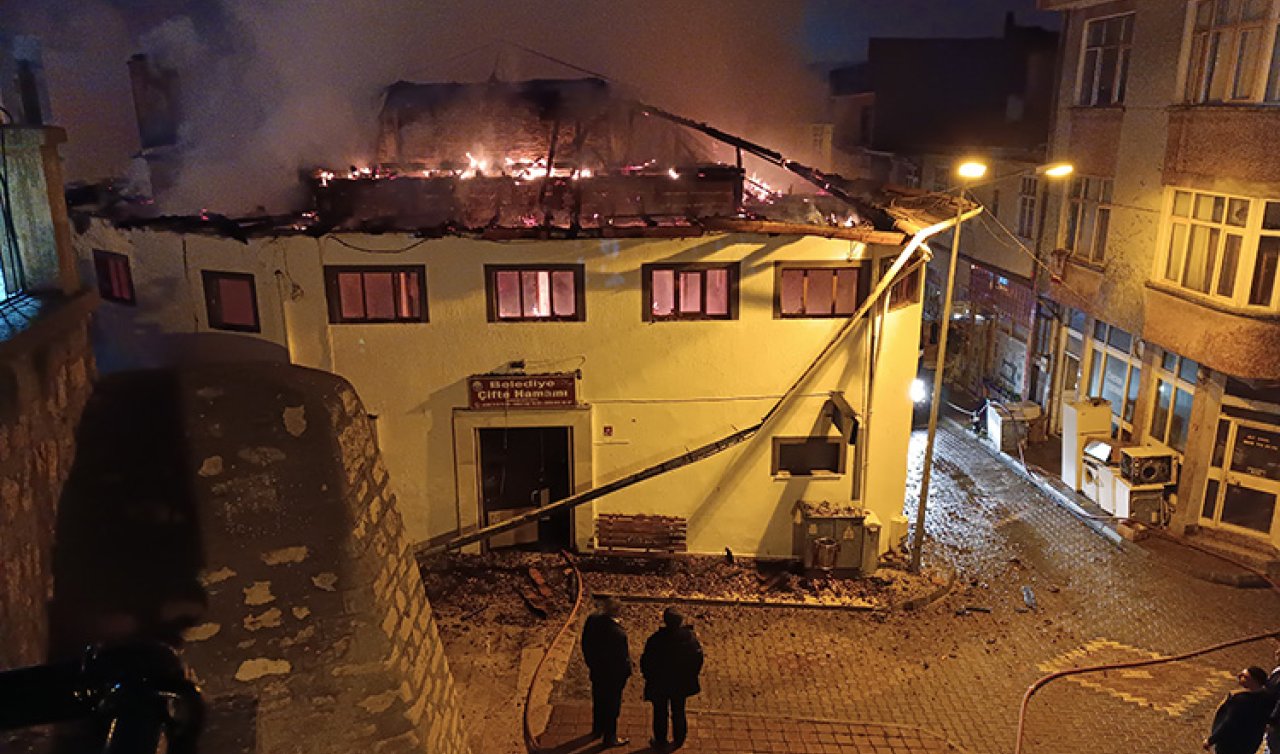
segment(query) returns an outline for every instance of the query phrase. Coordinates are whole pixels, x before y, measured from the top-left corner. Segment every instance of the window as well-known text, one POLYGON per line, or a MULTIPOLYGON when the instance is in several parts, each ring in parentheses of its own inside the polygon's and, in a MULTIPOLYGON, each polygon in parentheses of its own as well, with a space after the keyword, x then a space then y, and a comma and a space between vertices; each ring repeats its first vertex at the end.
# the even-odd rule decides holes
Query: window
POLYGON ((1198 367, 1196 362, 1166 351, 1156 370, 1157 388, 1149 435, 1179 452, 1185 452, 1198 367))
MULTIPOLYGON (((920 302, 923 265, 923 263, 904 276, 899 272, 899 281, 893 284, 889 291, 889 310, 895 310, 916 303, 920 302)), ((880 275, 885 276, 894 263, 892 258, 881 259, 880 266, 880 275)))
POLYGON ((202 276, 210 328, 249 332, 260 332, 260 325, 254 276, 250 274, 213 271, 205 270, 202 276))
POLYGON ((101 250, 94 250, 93 255, 99 293, 102 299, 125 304, 136 304, 131 276, 129 258, 123 254, 101 250))
POLYGON ((1105 255, 1112 199, 1112 180, 1108 178, 1078 176, 1072 180, 1066 227, 1065 247, 1079 260, 1101 265, 1105 260, 1105 255))
POLYGON ((1084 43, 1079 80, 1077 104, 1081 106, 1109 106, 1123 103, 1130 56, 1130 47, 1133 31, 1134 13, 1092 20, 1085 27, 1084 43))
POLYGON ((1195 103, 1275 99, 1277 80, 1274 62, 1276 29, 1267 27, 1267 20, 1271 7, 1271 0, 1199 0, 1194 7, 1185 91, 1186 101, 1195 103))
POLYGON ((859 268, 854 266, 832 267, 795 267, 778 265, 777 272, 775 315, 782 318, 848 317, 855 312, 861 300, 859 293, 859 268))
POLYGON ((660 265, 655 264, 642 266, 645 307, 642 318, 648 321, 719 319, 735 319, 737 315, 737 264, 694 264, 660 265))
POLYGON ((1037 203, 1039 187, 1039 180, 1033 176, 1023 176, 1021 182, 1018 203, 1017 234, 1024 239, 1032 239, 1035 232, 1037 203))
POLYGON ((426 322, 427 318, 425 303, 425 269, 421 267, 347 267, 325 266, 325 277, 329 308, 330 323, 426 322))
POLYGON ((1064 360, 1062 392, 1072 400, 1080 397, 1082 369, 1085 362, 1086 327, 1088 323, 1088 314, 1083 311, 1068 307, 1066 313, 1067 338, 1064 347, 1064 360))
POLYGON ((1129 440, 1133 435, 1132 421, 1141 382, 1141 347, 1131 334, 1119 328, 1098 320, 1095 324, 1091 343, 1091 353, 1087 383, 1087 395, 1091 397, 1102 397, 1110 402, 1113 419, 1113 435, 1123 440, 1129 440))
POLYGON ((1158 260, 1158 280, 1241 307, 1261 307, 1271 310, 1278 308, 1276 279, 1280 250, 1280 202, 1219 195, 1185 190, 1173 190, 1168 201, 1163 231, 1166 240, 1158 260))
POLYGON ((773 437, 772 470, 773 475, 785 477, 794 476, 812 476, 842 474, 844 470, 845 452, 846 445, 840 438, 818 437, 773 437))
POLYGON ((584 282, 584 269, 581 265, 501 266, 486 265, 486 275, 490 321, 585 321, 584 282))

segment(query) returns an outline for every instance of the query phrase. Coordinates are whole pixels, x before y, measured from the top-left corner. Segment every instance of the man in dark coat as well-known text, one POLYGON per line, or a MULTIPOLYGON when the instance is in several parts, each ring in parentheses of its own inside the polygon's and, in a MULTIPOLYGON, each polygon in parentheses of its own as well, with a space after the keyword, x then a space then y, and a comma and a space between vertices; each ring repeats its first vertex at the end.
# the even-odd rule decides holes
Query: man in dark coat
POLYGON ((593 711, 592 737, 601 737, 606 747, 624 746, 629 740, 617 737, 617 720, 620 713, 622 694, 631 672, 631 665, 627 635, 619 621, 620 603, 610 597, 602 601, 600 611, 588 617, 583 630, 581 645, 584 658, 589 670, 592 687, 593 711))
POLYGON ((649 742, 654 749, 667 746, 668 714, 671 721, 673 747, 678 748, 684 744, 687 733, 685 706, 687 697, 701 692, 698 677, 704 661, 703 651, 691 627, 684 625, 683 617, 674 608, 667 608, 663 615, 664 626, 648 638, 641 660, 641 668, 645 681, 644 698, 653 704, 653 739, 649 742))
POLYGON ((1265 686, 1275 702, 1268 725, 1266 734, 1267 754, 1280 754, 1280 641, 1274 645, 1273 663, 1275 667, 1268 677, 1265 686))
POLYGON ((1202 746, 1206 749, 1213 747, 1216 754, 1255 754, 1263 739, 1264 730, 1275 707, 1275 700, 1265 687, 1268 675, 1261 667, 1253 666, 1240 672, 1237 677, 1242 690, 1229 694, 1216 711, 1211 733, 1202 746))

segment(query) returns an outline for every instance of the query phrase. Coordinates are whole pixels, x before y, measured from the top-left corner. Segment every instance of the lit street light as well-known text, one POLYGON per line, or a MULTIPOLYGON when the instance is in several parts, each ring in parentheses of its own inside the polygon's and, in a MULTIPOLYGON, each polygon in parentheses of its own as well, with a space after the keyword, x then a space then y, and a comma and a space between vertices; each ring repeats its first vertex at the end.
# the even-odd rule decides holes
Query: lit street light
POLYGON ((952 310, 955 272, 959 253, 959 241, 965 206, 963 199, 967 188, 1032 173, 1054 177, 1062 177, 1072 174, 1074 167, 1068 163, 1054 163, 995 178, 982 184, 969 183, 986 175, 987 167, 984 163, 968 160, 959 165, 955 172, 962 180, 958 190, 956 214, 946 281, 933 383, 922 475, 911 548, 910 571, 919 572, 921 567, 925 517, 930 484, 938 415, 941 399, 948 340, 952 310))

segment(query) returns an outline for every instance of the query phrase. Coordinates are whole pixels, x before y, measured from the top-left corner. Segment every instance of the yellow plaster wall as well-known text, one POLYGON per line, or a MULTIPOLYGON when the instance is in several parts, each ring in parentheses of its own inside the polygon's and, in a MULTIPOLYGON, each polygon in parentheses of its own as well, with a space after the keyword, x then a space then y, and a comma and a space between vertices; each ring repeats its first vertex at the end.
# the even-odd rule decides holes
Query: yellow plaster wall
MULTIPOLYGON (((177 280, 175 260, 186 259, 188 290, 156 302, 142 283, 133 317, 184 332, 207 333, 199 268, 255 273, 263 333, 249 337, 286 347, 295 363, 333 371, 350 381, 377 422, 378 438, 400 500, 408 538, 420 542, 475 520, 477 511, 460 511, 456 455, 453 410, 468 405, 465 378, 523 360, 529 373, 582 370, 578 399, 590 406, 592 480, 574 479, 576 488, 610 481, 756 423, 838 329, 843 319, 779 320, 773 314, 775 262, 831 262, 896 254, 898 249, 816 238, 721 234, 689 239, 656 239, 496 242, 453 237, 420 241, 403 234, 316 239, 299 236, 252 240, 247 246, 231 240, 145 231, 120 232, 96 226, 94 241, 133 254, 135 282, 154 266, 165 280, 177 280), (329 325, 323 280, 325 265, 425 265, 429 323, 329 325), (484 264, 579 263, 586 265, 586 322, 489 323, 486 316, 484 264), (731 322, 643 322, 641 264, 734 260, 740 264, 739 318, 731 322)), ((920 307, 914 304, 885 316, 873 404, 866 405, 867 330, 856 326, 785 410, 756 438, 723 454, 596 501, 595 512, 652 512, 688 516, 690 551, 790 556, 792 506, 797 499, 848 501, 852 485, 849 473, 828 479, 775 480, 770 473, 771 437, 837 433, 822 416, 828 390, 843 390, 852 407, 875 420, 863 423, 869 508, 885 523, 901 512, 911 409, 906 389, 916 370, 920 307)), ((546 410, 547 426, 561 424, 561 412, 546 410)), ((591 532, 578 515, 579 545, 591 532)), ((217 347, 202 355, 217 359, 217 347)))

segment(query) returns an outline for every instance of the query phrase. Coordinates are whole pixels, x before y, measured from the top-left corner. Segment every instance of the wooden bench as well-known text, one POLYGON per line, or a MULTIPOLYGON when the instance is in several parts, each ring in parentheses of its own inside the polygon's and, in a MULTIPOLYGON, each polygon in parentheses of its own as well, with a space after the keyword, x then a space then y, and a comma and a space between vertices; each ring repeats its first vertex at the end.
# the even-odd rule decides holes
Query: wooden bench
POLYGON ((596 516, 596 552, 603 554, 632 555, 641 554, 661 556, 687 551, 686 542, 687 521, 684 517, 637 514, 601 514, 596 516))

